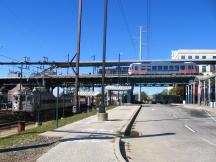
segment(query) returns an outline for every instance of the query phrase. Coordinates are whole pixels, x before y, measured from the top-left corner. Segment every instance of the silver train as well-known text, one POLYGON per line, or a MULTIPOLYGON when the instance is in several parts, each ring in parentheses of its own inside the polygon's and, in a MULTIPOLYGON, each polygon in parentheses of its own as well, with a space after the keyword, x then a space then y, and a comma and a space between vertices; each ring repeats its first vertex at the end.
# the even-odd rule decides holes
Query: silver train
MULTIPOLYGON (((52 93, 48 92, 45 88, 41 87, 39 87, 32 90, 27 89, 23 90, 14 92, 12 96, 12 111, 17 112, 21 111, 26 112, 34 112, 39 110, 42 111, 54 110, 56 107, 56 103, 57 99, 56 98, 52 93)), ((73 94, 63 94, 65 95, 60 95, 59 100, 59 108, 72 108, 73 106, 73 94)))
POLYGON ((198 67, 195 63, 189 62, 177 63, 169 62, 165 61, 167 62, 158 62, 140 63, 134 63, 130 64, 128 71, 128 74, 131 75, 148 74, 195 74, 199 73, 198 67))

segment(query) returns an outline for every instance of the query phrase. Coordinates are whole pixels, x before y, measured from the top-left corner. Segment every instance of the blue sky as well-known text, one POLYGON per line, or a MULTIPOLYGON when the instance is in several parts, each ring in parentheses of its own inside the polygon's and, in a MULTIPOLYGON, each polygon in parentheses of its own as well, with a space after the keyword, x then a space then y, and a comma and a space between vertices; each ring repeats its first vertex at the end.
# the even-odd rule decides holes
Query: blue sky
MULTIPOLYGON (((76 52, 77 24, 77 16, 78 0, 0 0, 0 57, 1 61, 11 61, 3 56, 7 56, 17 60, 22 60, 24 56, 30 57, 32 61, 42 60, 43 55, 48 57, 50 61, 64 61, 68 52, 71 56, 76 52)), ((150 38, 149 45, 150 50, 148 55, 146 51, 146 33, 143 33, 143 59, 166 59, 170 58, 171 50, 178 49, 215 49, 216 35, 216 0, 151 0, 150 11, 150 27, 149 34, 150 38)), ((130 59, 138 59, 139 45, 139 26, 142 25, 146 30, 147 24, 147 0, 109 0, 108 19, 107 46, 107 60, 113 60, 117 59, 119 51, 123 53, 121 59, 129 60, 130 59), (123 19, 122 12, 125 15, 123 19)), ((81 60, 92 60, 91 56, 95 55, 97 60, 101 60, 102 52, 103 12, 103 0, 83 0, 83 16, 82 27, 81 50, 81 60)), ((6 73, 8 70, 1 66, 0 73, 6 73)))

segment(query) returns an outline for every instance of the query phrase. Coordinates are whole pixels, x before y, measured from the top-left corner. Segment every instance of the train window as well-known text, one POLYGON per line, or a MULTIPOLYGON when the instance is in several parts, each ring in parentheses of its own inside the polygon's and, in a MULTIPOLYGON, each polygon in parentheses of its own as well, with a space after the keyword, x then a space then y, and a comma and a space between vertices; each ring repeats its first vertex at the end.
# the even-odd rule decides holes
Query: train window
POLYGON ((202 59, 206 59, 206 56, 202 56, 202 59))
POLYGON ((138 68, 139 67, 135 66, 135 70, 138 70, 138 68))
POLYGON ((192 69, 190 65, 188 65, 188 69, 191 70, 192 69))
POLYGON ((185 56, 181 56, 181 59, 185 59, 185 56))
POLYGON ((195 59, 199 59, 199 56, 195 56, 195 59))
POLYGON ((175 66, 175 70, 179 71, 177 70, 179 70, 179 66, 175 66))
POLYGON ((172 70, 170 71, 174 70, 174 67, 173 66, 169 66, 169 70, 172 70))
POLYGON ((192 56, 188 56, 188 59, 192 59, 192 56))
POLYGON ((181 66, 181 70, 185 70, 185 66, 181 66))
POLYGON ((158 66, 158 70, 162 70, 162 66, 158 66))
POLYGON ((168 66, 164 66, 164 70, 168 70, 168 66))
POLYGON ((147 67, 143 66, 142 65, 141 70, 145 70, 146 68, 147 67))
POLYGON ((147 66, 146 69, 147 70, 151 70, 151 66, 147 66))
POLYGON ((157 70, 157 67, 156 66, 152 66, 152 70, 155 71, 157 70))

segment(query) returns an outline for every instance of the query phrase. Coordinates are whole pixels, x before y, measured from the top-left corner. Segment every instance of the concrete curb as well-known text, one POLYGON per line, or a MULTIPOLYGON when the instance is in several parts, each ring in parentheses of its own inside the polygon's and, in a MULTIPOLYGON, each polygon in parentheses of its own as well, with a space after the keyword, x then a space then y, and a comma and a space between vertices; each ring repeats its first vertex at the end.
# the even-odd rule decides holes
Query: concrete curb
MULTIPOLYGON (((138 114, 141 109, 142 105, 140 105, 140 107, 133 113, 128 121, 121 130, 121 135, 122 133, 124 137, 125 136, 129 135, 130 129, 136 118, 138 114)), ((114 152, 119 162, 127 162, 122 155, 120 146, 121 141, 121 137, 116 137, 114 140, 114 152)))
POLYGON ((128 136, 130 132, 130 129, 136 118, 138 114, 141 109, 142 105, 140 105, 138 109, 136 109, 138 110, 134 112, 131 116, 127 123, 121 130, 121 134, 123 134, 123 136, 128 136))
POLYGON ((120 137, 116 137, 114 140, 114 152, 118 161, 121 162, 126 162, 126 161, 123 157, 120 150, 121 150, 120 147, 121 140, 120 137))

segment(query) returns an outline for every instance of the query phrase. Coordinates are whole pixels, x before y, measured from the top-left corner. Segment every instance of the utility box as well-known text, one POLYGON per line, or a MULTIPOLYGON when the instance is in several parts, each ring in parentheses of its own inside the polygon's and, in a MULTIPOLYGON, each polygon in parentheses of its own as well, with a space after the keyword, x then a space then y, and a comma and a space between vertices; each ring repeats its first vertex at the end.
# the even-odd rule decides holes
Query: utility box
POLYGON ((25 130, 25 121, 19 121, 17 125, 17 128, 18 132, 26 131, 25 130))

